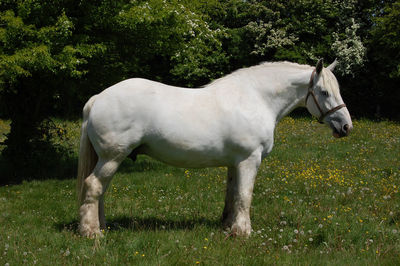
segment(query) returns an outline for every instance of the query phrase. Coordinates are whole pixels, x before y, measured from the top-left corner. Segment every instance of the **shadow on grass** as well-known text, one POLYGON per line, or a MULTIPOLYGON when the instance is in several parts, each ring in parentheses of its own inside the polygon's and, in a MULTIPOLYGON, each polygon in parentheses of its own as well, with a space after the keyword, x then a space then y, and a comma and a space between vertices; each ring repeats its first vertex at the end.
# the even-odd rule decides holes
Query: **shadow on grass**
MULTIPOLYGON (((64 149, 59 149, 57 150, 50 146, 49 145, 45 151, 34 154, 28 155, 27 158, 19 159, 17 163, 13 160, 6 160, 0 153, 0 186, 7 185, 16 185, 22 183, 23 181, 42 180, 52 179, 59 180, 72 179, 76 178, 78 159, 76 155, 70 150, 64 149)), ((126 158, 118 169, 118 172, 127 173, 144 172, 148 171, 171 170, 173 168, 146 156, 139 156, 137 161, 133 162, 130 158, 126 158)))
MULTIPOLYGON (((217 229, 221 228, 221 224, 220 220, 212 220, 205 218, 188 219, 178 220, 162 219, 154 217, 132 217, 134 218, 123 216, 125 217, 119 217, 107 220, 107 231, 119 231, 126 230, 139 232, 140 231, 160 231, 183 230, 191 230, 198 226, 206 226, 212 229, 217 229)), ((78 221, 74 220, 73 222, 67 223, 56 224, 56 228, 60 231, 70 231, 78 234, 78 221)))

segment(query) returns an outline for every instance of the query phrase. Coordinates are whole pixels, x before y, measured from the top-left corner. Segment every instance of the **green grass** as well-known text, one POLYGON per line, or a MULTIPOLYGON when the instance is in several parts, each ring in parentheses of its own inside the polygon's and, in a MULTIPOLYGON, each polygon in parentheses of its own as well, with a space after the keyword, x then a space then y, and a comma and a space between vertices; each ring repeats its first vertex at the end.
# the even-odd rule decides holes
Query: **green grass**
MULTIPOLYGON (((6 138, 5 134, 9 132, 10 128, 10 122, 5 120, 1 120, 0 118, 0 145, 6 138)), ((0 146, 0 151, 2 150, 2 146, 0 146)))
MULTIPOLYGON (((221 230, 220 221, 223 205, 225 186, 225 168, 197 169, 181 169, 170 167, 143 156, 134 165, 130 160, 125 161, 116 175, 106 195, 106 215, 108 226, 104 238, 93 240, 80 237, 77 233, 77 211, 74 179, 25 182, 19 185, 0 187, 0 265, 36 264, 41 265, 63 264, 72 265, 119 265, 123 264, 146 265, 263 265, 268 264, 323 265, 400 265, 400 165, 399 161, 400 141, 400 125, 393 122, 374 122, 367 120, 355 121, 352 136, 338 140, 332 137, 330 130, 308 119, 285 118, 277 127, 275 149, 262 164, 256 182, 252 207, 252 222, 254 233, 248 238, 230 238, 221 230)), ((79 125, 75 122, 57 121, 68 129, 67 138, 62 141, 63 145, 76 148, 79 135, 79 125)))

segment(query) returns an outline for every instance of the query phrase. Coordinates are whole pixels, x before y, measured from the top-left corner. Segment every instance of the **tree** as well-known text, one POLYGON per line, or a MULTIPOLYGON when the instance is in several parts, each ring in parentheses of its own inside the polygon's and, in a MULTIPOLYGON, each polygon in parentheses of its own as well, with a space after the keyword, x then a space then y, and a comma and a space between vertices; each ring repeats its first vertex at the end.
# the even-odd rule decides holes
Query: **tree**
MULTIPOLYGON (((8 135, 5 143, 6 147, 3 154, 7 160, 11 176, 22 172, 26 169, 30 169, 34 165, 47 165, 38 158, 39 154, 54 151, 54 147, 47 145, 50 134, 50 123, 43 123, 52 111, 54 106, 65 89, 71 84, 70 80, 80 78, 85 72, 84 66, 88 58, 102 51, 101 46, 77 42, 73 37, 74 26, 71 20, 63 11, 61 7, 57 10, 47 2, 41 1, 40 3, 24 2, 9 4, 9 9, 0 13, 0 66, 0 101, 3 106, 5 114, 11 119, 11 131, 8 135)), ((24 172, 28 177, 33 173, 24 172)))
POLYGON ((395 118, 400 118, 398 111, 398 105, 400 101, 400 88, 399 90, 400 79, 400 0, 394 1, 384 1, 385 5, 382 9, 378 9, 373 19, 374 23, 371 29, 371 37, 369 43, 369 68, 366 76, 370 82, 372 88, 374 92, 374 97, 370 101, 377 109, 378 115, 389 116, 395 118))
POLYGON ((7 137, 3 154, 8 166, 12 166, 6 178, 21 176, 28 178, 38 174, 43 174, 48 166, 43 154, 51 154, 47 158, 54 161, 60 155, 50 143, 52 134, 58 131, 51 127, 48 118, 58 110, 68 111, 68 107, 74 106, 73 102, 78 102, 78 106, 82 106, 89 96, 99 92, 112 84, 127 78, 138 76, 175 84, 198 85, 220 75, 215 66, 223 64, 225 59, 219 38, 223 31, 211 28, 198 14, 176 1, 153 0, 149 1, 113 1, 109 0, 81 1, 60 0, 56 6, 53 1, 8 1, 0 3, 0 103, 4 106, 3 115, 11 119, 11 131, 7 137))
POLYGON ((394 76, 388 78, 388 73, 395 73, 397 62, 395 41, 398 22, 395 11, 397 5, 391 6, 395 1, 391 0, 382 1, 378 0, 326 0, 252 1, 227 0, 221 2, 222 12, 210 12, 211 19, 225 30, 227 36, 223 39, 224 50, 229 58, 228 70, 233 70, 241 67, 255 64, 262 61, 272 61, 287 60, 302 63, 314 64, 318 58, 323 58, 327 61, 339 60, 339 65, 335 73, 341 85, 342 93, 353 115, 373 115, 378 105, 388 115, 392 116, 395 109, 395 103, 398 99, 394 76), (383 89, 387 86, 393 89, 383 89), (388 33, 390 37, 383 37, 388 33))

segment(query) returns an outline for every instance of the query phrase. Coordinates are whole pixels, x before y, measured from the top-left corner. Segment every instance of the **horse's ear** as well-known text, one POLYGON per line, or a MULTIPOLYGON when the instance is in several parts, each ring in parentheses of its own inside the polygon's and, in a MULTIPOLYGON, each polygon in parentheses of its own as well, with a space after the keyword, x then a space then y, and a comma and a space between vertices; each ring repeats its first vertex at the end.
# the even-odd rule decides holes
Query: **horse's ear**
POLYGON ((319 74, 320 74, 323 68, 323 60, 322 58, 318 60, 316 67, 316 73, 319 74))
POLYGON ((334 62, 327 67, 329 70, 333 72, 333 71, 338 63, 337 59, 335 59, 334 62))

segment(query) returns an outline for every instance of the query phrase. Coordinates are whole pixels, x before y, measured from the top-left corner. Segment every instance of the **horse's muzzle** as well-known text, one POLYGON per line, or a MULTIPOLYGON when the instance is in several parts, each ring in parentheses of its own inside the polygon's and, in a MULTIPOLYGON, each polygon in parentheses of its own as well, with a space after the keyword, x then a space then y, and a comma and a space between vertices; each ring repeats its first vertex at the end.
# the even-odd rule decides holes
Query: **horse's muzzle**
POLYGON ((338 128, 332 125, 333 132, 333 136, 336 138, 339 138, 344 137, 349 135, 351 130, 353 129, 353 126, 348 124, 344 124, 341 128, 338 129, 338 128))

